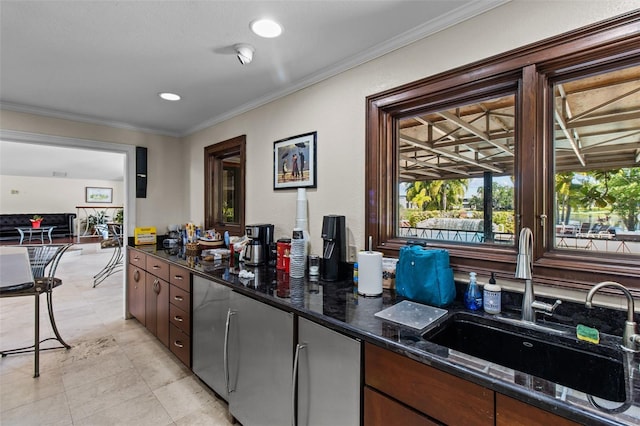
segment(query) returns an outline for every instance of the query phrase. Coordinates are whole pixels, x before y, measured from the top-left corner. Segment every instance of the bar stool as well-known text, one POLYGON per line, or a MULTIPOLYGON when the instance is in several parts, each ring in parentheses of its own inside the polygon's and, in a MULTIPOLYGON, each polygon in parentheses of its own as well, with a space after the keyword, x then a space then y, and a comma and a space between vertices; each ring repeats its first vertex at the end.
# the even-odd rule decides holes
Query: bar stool
POLYGON ((113 249, 112 256, 105 266, 94 276, 94 288, 108 277, 122 270, 124 265, 123 261, 122 242, 121 238, 122 232, 122 224, 105 224, 96 226, 105 237, 102 241, 100 245, 102 249, 111 248, 113 249), (108 238, 110 232, 114 237, 108 238))
MULTIPOLYGON (((0 290, 0 297, 35 296, 35 317, 34 321, 35 335, 33 345, 0 352, 2 357, 34 351, 34 377, 39 377, 39 352, 45 350, 71 348, 62 338, 56 326, 52 302, 53 289, 62 284, 62 280, 55 276, 57 267, 62 256, 73 244, 51 244, 49 245, 32 245, 17 247, 2 247, 2 268, 0 274, 0 279, 2 286, 0 290), (7 253, 8 249, 22 249, 26 247, 27 264, 31 274, 31 286, 24 282, 22 287, 10 284, 16 279, 5 279, 5 271, 13 267, 8 264, 5 269, 5 261, 10 262, 9 258, 17 259, 7 253), (46 293, 49 318, 55 337, 40 340, 39 335, 40 320, 39 315, 39 298, 42 293, 46 293), (53 340, 57 341, 59 346, 40 348, 40 344, 53 340)), ((24 260, 15 262, 11 259, 11 264, 20 264, 19 268, 24 268, 24 260)))

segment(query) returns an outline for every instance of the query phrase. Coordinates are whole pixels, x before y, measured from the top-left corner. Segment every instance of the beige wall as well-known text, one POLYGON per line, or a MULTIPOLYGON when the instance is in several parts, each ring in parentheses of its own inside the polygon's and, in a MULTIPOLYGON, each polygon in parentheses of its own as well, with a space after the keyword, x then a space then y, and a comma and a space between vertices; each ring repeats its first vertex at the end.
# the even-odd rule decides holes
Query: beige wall
MULTIPOLYGON (((187 168, 182 161, 184 157, 180 139, 137 131, 47 117, 6 110, 1 110, 0 115, 0 129, 77 139, 100 146, 102 144, 122 144, 132 146, 148 147, 148 176, 147 199, 136 199, 134 194, 136 218, 128 218, 130 226, 155 226, 159 232, 165 232, 168 224, 182 222, 187 216, 186 204, 189 197, 184 185, 187 168)), ((124 203, 125 197, 123 193, 122 202, 124 203)), ((6 210, 3 204, 2 211, 6 210)))
POLYGON ((366 238, 364 234, 365 114, 365 97, 369 95, 608 18, 639 7, 640 1, 595 0, 589 1, 525 1, 515 0, 480 16, 310 87, 179 140, 175 138, 128 130, 7 111, 0 113, 0 128, 148 147, 149 151, 149 177, 148 198, 136 200, 137 214, 134 222, 140 226, 156 226, 160 232, 170 223, 178 223, 190 220, 200 223, 204 218, 203 147, 242 134, 247 134, 247 222, 270 222, 276 225, 276 236, 289 235, 295 221, 296 191, 273 191, 273 141, 311 131, 318 131, 318 188, 307 190, 309 203, 309 224, 313 252, 321 249, 320 230, 323 214, 346 214, 352 244, 362 249, 366 238))
POLYGON ((640 6, 639 1, 520 1, 516 0, 468 21, 293 94, 204 130, 185 138, 191 168, 189 178, 191 217, 201 222, 203 209, 203 170, 202 151, 205 146, 242 134, 247 134, 247 223, 265 222, 276 224, 275 237, 289 235, 295 223, 296 191, 274 191, 272 181, 273 141, 311 131, 318 131, 318 187, 307 191, 309 203, 308 209, 312 251, 320 252, 322 243, 320 236, 323 214, 345 214, 352 244, 363 249, 367 238, 364 234, 365 116, 365 97, 369 95, 469 63, 620 14, 640 6))
POLYGON ((107 187, 113 189, 113 202, 109 204, 94 204, 98 209, 109 206, 122 206, 124 202, 124 186, 122 181, 96 180, 12 176, 2 175, 0 182, 0 210, 1 214, 14 213, 76 213, 76 206, 88 205, 85 201, 85 187, 107 187))

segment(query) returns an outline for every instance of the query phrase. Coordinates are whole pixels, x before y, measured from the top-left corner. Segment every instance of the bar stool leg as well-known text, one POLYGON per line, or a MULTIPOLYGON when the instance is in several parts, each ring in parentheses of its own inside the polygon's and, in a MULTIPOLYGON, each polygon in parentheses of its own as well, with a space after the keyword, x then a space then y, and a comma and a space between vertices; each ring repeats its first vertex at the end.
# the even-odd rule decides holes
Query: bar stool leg
POLYGON ((35 322, 34 326, 35 332, 34 331, 35 336, 34 349, 34 378, 39 377, 39 353, 40 343, 39 332, 40 308, 39 299, 40 293, 36 291, 35 296, 35 318, 34 322, 35 322))
POLYGON ((50 322, 51 325, 57 339, 66 349, 70 349, 72 347, 66 343, 62 338, 57 328, 53 312, 52 299, 52 291, 47 291, 47 304, 50 322))

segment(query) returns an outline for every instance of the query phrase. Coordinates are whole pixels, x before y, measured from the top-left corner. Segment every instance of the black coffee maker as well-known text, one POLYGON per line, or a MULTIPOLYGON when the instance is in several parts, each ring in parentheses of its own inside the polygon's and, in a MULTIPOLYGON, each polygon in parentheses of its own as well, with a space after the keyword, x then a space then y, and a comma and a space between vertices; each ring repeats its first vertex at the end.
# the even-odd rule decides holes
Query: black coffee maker
POLYGON ((340 279, 340 272, 342 269, 342 265, 346 260, 346 237, 345 216, 337 215, 328 215, 323 218, 322 234, 323 242, 323 253, 320 265, 320 276, 323 281, 335 281, 340 279))
POLYGON ((245 228, 246 234, 250 240, 245 249, 245 253, 243 259, 245 264, 251 266, 257 266, 269 262, 270 254, 270 247, 273 242, 274 225, 270 224, 255 224, 253 225, 247 225, 245 228))

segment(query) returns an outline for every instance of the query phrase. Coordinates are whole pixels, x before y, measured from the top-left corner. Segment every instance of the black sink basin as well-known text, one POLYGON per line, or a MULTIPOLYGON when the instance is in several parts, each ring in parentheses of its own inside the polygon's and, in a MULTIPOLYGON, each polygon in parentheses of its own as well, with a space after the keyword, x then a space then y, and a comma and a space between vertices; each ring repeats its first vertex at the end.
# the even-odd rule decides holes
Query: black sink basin
POLYGON ((424 339, 442 346, 497 364, 584 392, 607 400, 621 402, 625 401, 625 390, 623 356, 620 349, 602 345, 596 345, 578 340, 574 336, 563 336, 520 326, 473 314, 460 312, 456 313, 422 335, 424 339))

